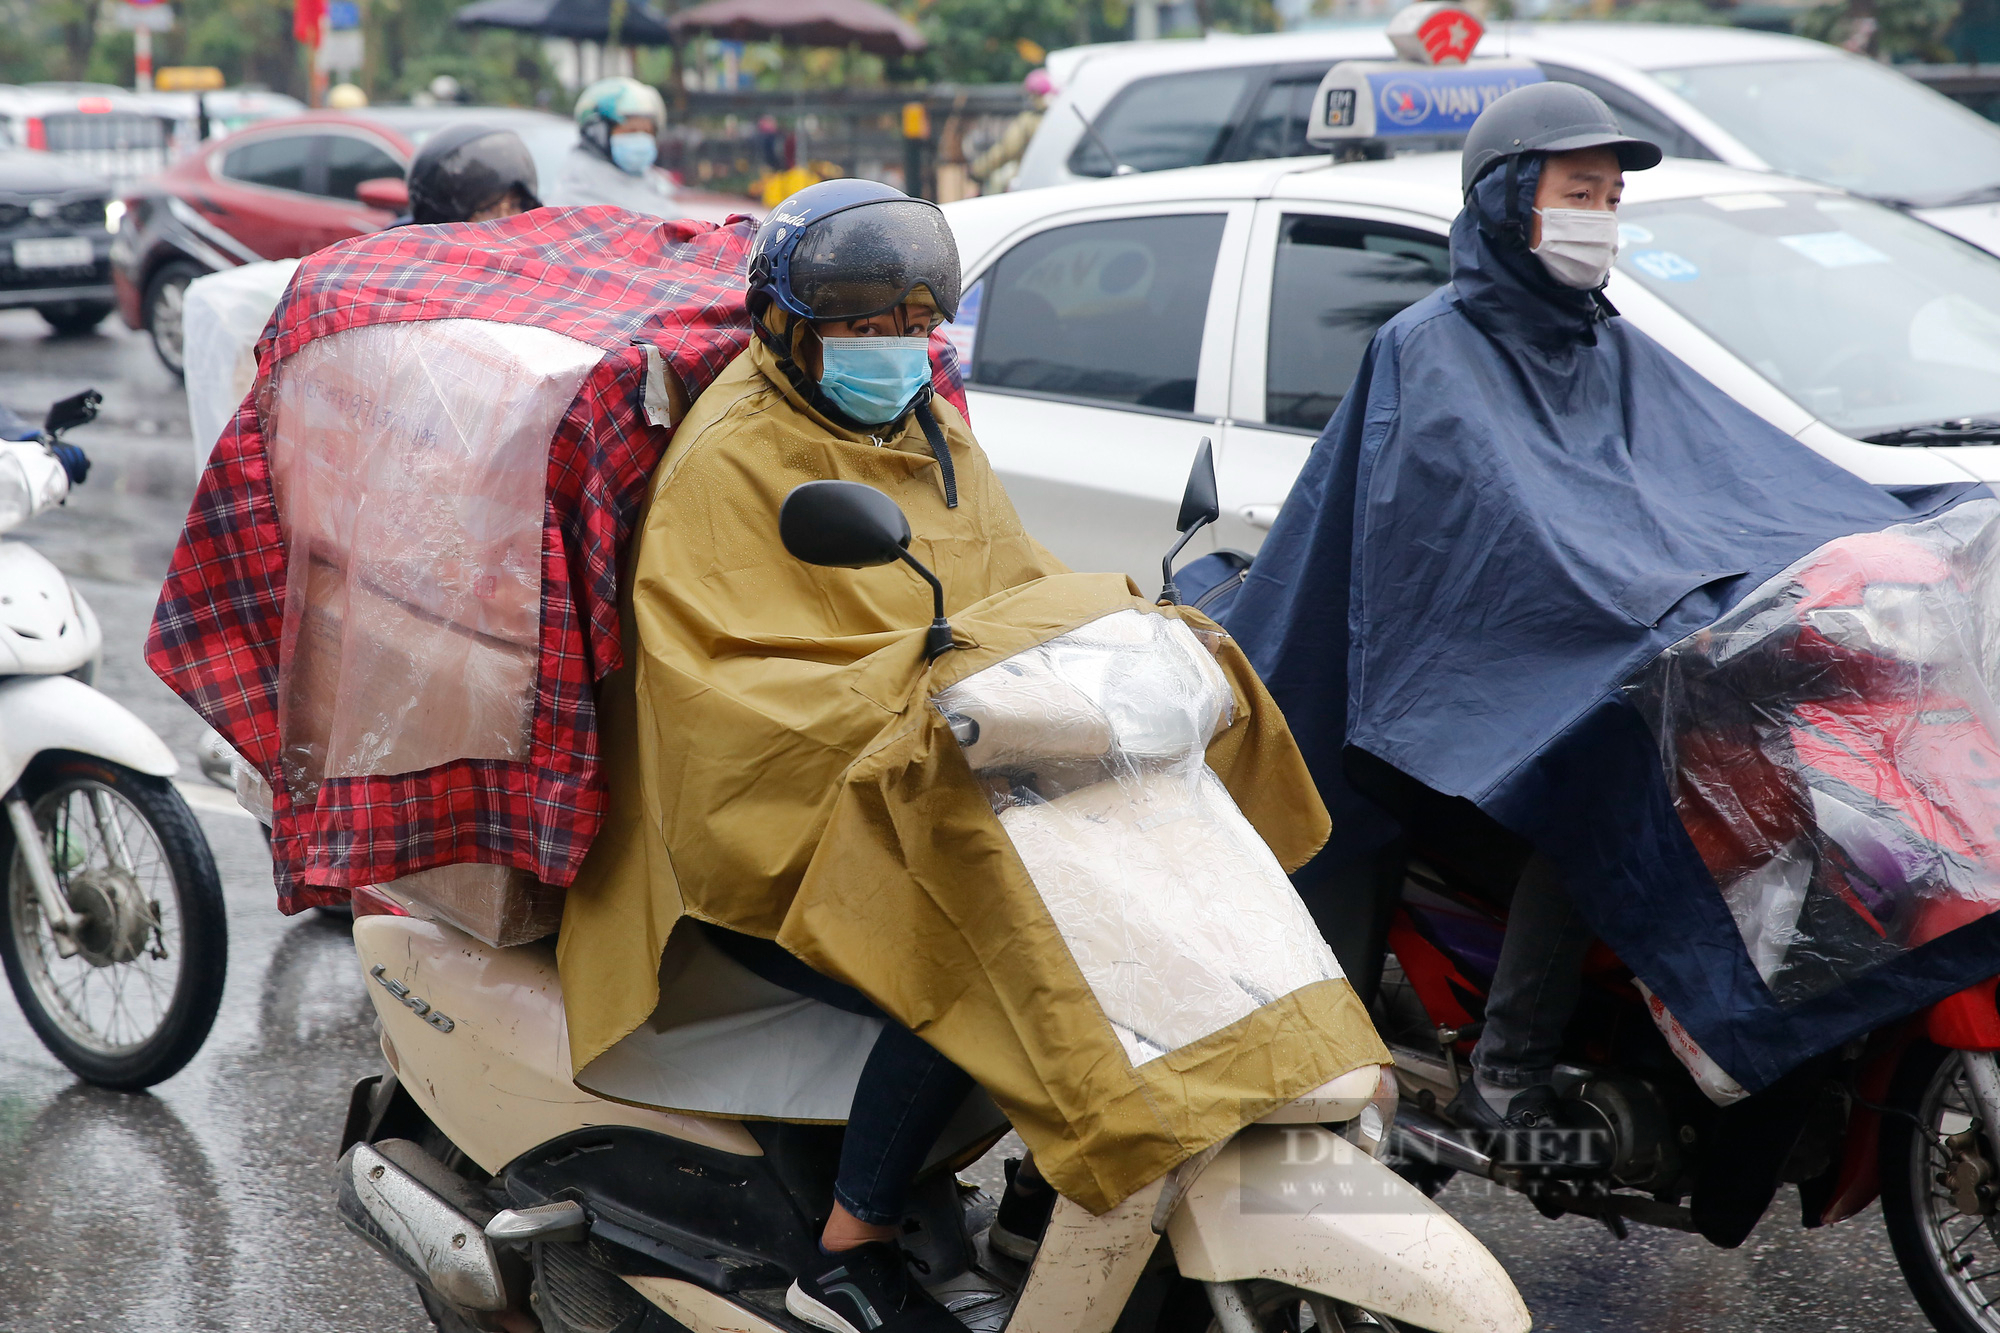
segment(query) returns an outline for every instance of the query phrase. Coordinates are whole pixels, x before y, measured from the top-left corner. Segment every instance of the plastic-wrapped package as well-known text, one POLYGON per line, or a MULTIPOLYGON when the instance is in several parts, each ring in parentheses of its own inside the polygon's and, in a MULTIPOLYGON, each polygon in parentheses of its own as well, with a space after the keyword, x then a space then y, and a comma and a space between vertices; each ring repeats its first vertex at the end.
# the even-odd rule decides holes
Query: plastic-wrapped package
MULTIPOLYGON (((539 664, 544 510, 550 441, 586 374, 602 355, 596 347, 532 327, 461 319, 375 325, 317 338, 272 369, 260 402, 277 503, 287 537, 287 583, 279 691, 281 775, 295 796, 311 796, 325 778, 408 773, 460 759, 525 759, 539 664)), ((450 866, 396 882, 492 943, 548 916, 532 877, 499 867, 450 866)))
POLYGON ((196 278, 185 290, 182 320, 184 378, 197 471, 203 467, 220 436, 253 387, 257 369, 255 347, 299 262, 296 258, 246 264, 196 278))
POLYGON ((510 947, 554 935, 561 923, 565 892, 515 868, 479 863, 456 863, 419 871, 390 882, 387 886, 422 903, 434 916, 496 947, 510 947))
POLYGON ((2000 503, 1978 499, 1932 519, 1830 542, 1765 583, 1720 620, 1673 646, 1626 687, 1654 731, 1682 823, 1722 892, 1755 968, 1781 1006, 1830 993, 1903 954, 2000 907, 2000 503))
POLYGON ((971 676, 935 696, 1044 904, 1134 1066, 1143 1064, 1227 1027, 1274 1000, 1342 972, 1274 857, 1205 763, 1205 746, 1229 723, 1234 702, 1227 680, 1194 633, 1181 621, 1128 609, 1106 616, 971 676), (1215 884, 1231 885, 1228 903, 1215 901, 1215 884))

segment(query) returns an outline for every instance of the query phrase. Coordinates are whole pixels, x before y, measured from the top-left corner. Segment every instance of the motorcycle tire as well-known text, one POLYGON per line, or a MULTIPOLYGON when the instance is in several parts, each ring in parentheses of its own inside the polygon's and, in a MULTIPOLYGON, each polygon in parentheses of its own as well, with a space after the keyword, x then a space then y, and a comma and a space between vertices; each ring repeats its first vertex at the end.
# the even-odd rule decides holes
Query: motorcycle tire
MULTIPOLYGON (((1261 1280, 1233 1284, 1246 1299, 1247 1311, 1260 1333, 1298 1333, 1304 1329, 1344 1328, 1372 1333, 1398 1333, 1398 1326, 1386 1318, 1333 1299, 1276 1282, 1261 1280)), ((1227 1333, 1221 1320, 1211 1314, 1205 1326, 1207 1333, 1227 1333)), ((1195 1289, 1205 1307, 1209 1302, 1206 1288, 1196 1283, 1195 1289)))
POLYGON ((1951 1192, 1940 1181, 1953 1156, 1943 1139, 1965 1132, 1979 1121, 1962 1074, 1960 1053, 1919 1040, 1905 1053, 1892 1083, 1878 1147, 1882 1210, 1891 1245, 1912 1295, 1939 1333, 2000 1333, 2000 1311, 1991 1304, 2000 1296, 2000 1282, 1978 1278, 2000 1267, 2000 1216, 1988 1210, 1982 1218, 1961 1214, 1951 1192))
POLYGON ((191 810, 169 781, 88 756, 55 752, 38 757, 19 782, 73 909, 85 913, 94 946, 65 959, 58 955, 12 832, 0 820, 0 863, 6 866, 0 892, 0 953, 11 988, 35 1034, 61 1062, 88 1083, 125 1092, 147 1088, 179 1072, 203 1045, 221 1004, 227 964, 227 919, 220 880, 208 843, 191 810), (112 900, 120 890, 146 907, 146 917, 121 916, 112 900), (108 815, 132 864, 119 868, 106 833, 108 815), (125 987, 134 988, 128 1013, 125 987))

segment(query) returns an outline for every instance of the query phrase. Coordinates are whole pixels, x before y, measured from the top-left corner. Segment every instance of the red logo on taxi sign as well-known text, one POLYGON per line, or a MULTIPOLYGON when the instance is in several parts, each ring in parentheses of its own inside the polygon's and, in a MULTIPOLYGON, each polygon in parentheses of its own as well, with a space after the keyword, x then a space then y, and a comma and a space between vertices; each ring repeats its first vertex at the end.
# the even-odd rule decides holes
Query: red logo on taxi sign
POLYGON ((1398 12, 1387 27, 1387 35, 1399 55, 1406 60, 1429 65, 1459 65, 1468 62, 1484 31, 1483 24, 1474 14, 1455 5, 1434 2, 1413 4, 1398 12))

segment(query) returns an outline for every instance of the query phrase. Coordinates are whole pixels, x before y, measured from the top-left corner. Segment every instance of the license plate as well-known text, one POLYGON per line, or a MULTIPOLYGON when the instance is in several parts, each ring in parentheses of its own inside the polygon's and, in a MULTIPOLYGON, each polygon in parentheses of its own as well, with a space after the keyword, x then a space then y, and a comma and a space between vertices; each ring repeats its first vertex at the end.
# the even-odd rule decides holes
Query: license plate
POLYGON ((88 239, 80 237, 64 237, 16 240, 12 244, 14 266, 22 269, 90 266, 93 262, 92 244, 88 239))

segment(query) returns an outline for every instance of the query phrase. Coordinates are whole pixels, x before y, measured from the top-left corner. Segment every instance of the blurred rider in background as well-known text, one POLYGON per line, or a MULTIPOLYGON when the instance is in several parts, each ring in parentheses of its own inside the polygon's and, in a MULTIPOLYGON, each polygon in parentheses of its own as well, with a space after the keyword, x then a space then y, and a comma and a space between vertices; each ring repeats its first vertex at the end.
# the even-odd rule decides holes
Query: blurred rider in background
POLYGON ((630 77, 610 77, 591 83, 581 94, 574 108, 580 139, 566 157, 561 175, 547 202, 560 206, 613 205, 663 218, 681 217, 671 177, 657 166, 658 137, 666 125, 665 103, 656 90, 630 77))
POLYGON ((541 207, 537 170, 526 146, 515 132, 474 123, 448 124, 425 140, 411 163, 407 177, 410 196, 409 213, 396 225, 491 221, 541 207))

